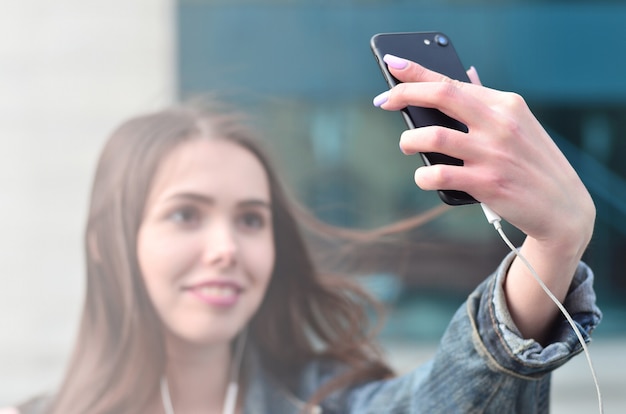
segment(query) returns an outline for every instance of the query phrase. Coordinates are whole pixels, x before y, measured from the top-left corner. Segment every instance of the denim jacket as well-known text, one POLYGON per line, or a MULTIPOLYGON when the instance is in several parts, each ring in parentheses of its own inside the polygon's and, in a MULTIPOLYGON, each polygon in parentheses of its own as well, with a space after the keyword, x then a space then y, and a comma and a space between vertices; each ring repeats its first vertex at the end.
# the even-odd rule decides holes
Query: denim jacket
MULTIPOLYGON (((479 285, 453 317, 444 335, 434 358, 428 363, 405 375, 390 379, 370 382, 333 394, 309 412, 314 414, 447 413, 507 413, 540 414, 549 412, 550 373, 583 350, 569 323, 564 319, 555 329, 548 345, 542 346, 535 341, 522 338, 508 311, 502 286, 506 272, 515 256, 509 255, 495 273, 479 285)), ((336 364, 314 361, 304 369, 297 385, 291 383, 294 393, 277 384, 258 366, 252 370, 245 402, 245 414, 261 413, 292 414, 301 413, 307 399, 327 380, 340 369, 336 364)), ((590 342, 590 335, 601 319, 601 313, 595 304, 595 294, 592 287, 594 273, 582 262, 578 267, 564 304, 579 328, 586 342, 590 342)))
MULTIPOLYGON (((390 379, 366 383, 331 395, 318 406, 310 410, 308 414, 381 414, 428 413, 465 414, 474 413, 541 414, 549 412, 550 373, 582 350, 575 334, 565 319, 557 326, 548 345, 543 346, 532 340, 523 339, 512 321, 507 308, 502 285, 507 270, 514 258, 510 254, 495 273, 478 286, 452 318, 434 358, 428 363, 405 375, 390 379)), ((244 414, 301 414, 307 401, 323 383, 338 373, 342 367, 338 364, 313 360, 302 372, 296 384, 291 384, 287 387, 274 381, 256 357, 248 358, 248 377, 244 408, 244 414)), ((601 312, 596 306, 592 271, 582 262, 578 267, 564 304, 577 324, 586 342, 590 341, 590 335, 601 319, 601 312)), ((39 414, 43 412, 47 398, 40 398, 18 407, 21 414, 39 414)))

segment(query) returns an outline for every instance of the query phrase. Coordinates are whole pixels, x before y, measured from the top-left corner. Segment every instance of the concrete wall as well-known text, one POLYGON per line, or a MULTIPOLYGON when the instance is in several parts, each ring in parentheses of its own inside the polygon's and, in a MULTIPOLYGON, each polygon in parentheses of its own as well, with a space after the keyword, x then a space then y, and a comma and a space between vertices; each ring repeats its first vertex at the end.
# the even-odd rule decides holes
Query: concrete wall
POLYGON ((82 234, 90 185, 98 153, 110 131, 125 118, 166 105, 174 99, 176 82, 174 0, 22 0, 18 1, 0 0, 0 406, 18 401, 31 394, 55 388, 63 370, 76 332, 83 291, 82 234))

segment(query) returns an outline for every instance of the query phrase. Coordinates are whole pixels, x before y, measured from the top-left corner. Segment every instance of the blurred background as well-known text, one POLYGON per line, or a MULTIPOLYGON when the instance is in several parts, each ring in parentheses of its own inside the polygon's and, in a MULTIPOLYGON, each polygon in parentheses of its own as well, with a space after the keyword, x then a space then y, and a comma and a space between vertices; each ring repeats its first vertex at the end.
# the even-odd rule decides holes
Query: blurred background
MULTIPOLYGON (((0 406, 55 388, 61 376, 76 332, 83 291, 82 235, 90 184, 98 153, 108 134, 125 118, 179 101, 216 92, 252 112, 266 133, 277 160, 295 194, 326 221, 351 227, 371 228, 429 210, 441 204, 436 194, 424 192, 413 186, 413 171, 422 161, 401 155, 396 144, 404 126, 400 115, 373 108, 370 99, 387 88, 368 47, 374 33, 398 31, 441 31, 449 35, 465 65, 477 67, 484 85, 520 93, 577 170, 596 201, 598 212, 596 232, 585 259, 595 270, 598 301, 606 316, 591 346, 608 412, 624 412, 626 397, 622 392, 626 379, 626 300, 626 162, 626 6, 623 1, 500 1, 264 0, 57 0, 0 0, 0 279, 0 406)), ((430 356, 450 317, 472 288, 494 270, 508 250, 475 206, 452 208, 409 235, 420 247, 415 251, 387 252, 395 268, 363 279, 369 288, 389 305, 390 312, 381 336, 393 363, 402 371, 430 356)), ((553 413, 594 412, 596 405, 592 379, 582 356, 555 373, 553 413)), ((505 231, 519 242, 521 235, 509 227, 505 231)))

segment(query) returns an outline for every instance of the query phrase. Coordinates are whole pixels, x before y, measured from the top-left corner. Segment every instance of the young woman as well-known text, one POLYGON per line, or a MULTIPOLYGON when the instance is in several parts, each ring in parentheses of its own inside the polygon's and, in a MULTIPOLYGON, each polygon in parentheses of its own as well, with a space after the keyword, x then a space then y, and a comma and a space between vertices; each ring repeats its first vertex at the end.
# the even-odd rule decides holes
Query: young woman
MULTIPOLYGON (((112 135, 101 156, 95 178, 86 233, 87 293, 78 339, 63 384, 54 395, 38 398, 16 408, 22 413, 273 413, 548 413, 550 372, 581 351, 576 336, 518 259, 506 257, 496 272, 477 287, 451 321, 433 361, 404 376, 394 376, 382 359, 367 327, 369 297, 346 279, 319 273, 303 236, 301 212, 290 203, 272 166, 254 138, 237 117, 217 111, 177 108, 129 120, 112 135)), ((519 96, 450 80, 409 61, 387 56, 393 75, 404 83, 374 99, 386 111, 413 105, 436 107, 468 125, 469 134, 432 126, 405 132, 400 141, 403 152, 442 152, 465 160, 464 167, 436 166, 418 168, 414 180, 423 189, 458 189, 470 193, 528 235, 521 249, 553 292, 573 314, 586 339, 600 319, 592 286, 592 273, 580 260, 592 234, 595 212, 593 202, 577 175, 519 96)))

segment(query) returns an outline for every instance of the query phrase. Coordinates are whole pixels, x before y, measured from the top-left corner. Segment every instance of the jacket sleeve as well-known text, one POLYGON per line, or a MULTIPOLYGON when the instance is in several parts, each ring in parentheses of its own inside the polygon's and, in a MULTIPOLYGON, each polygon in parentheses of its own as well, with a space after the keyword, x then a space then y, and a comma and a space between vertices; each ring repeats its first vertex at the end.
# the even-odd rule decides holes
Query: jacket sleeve
MULTIPOLYGON (((556 326, 548 344, 543 346, 535 341, 522 338, 508 313, 502 285, 507 270, 514 258, 511 254, 502 263, 496 273, 483 282, 468 298, 465 304, 454 315, 442 339, 434 359, 427 364, 406 375, 389 380, 366 384, 350 391, 345 412, 358 413, 520 413, 549 413, 550 373, 583 350, 575 334, 564 318, 556 326)), ((564 304, 581 331, 585 341, 589 342, 591 333, 601 319, 601 312, 596 306, 592 271, 582 262, 577 270, 564 304)))

